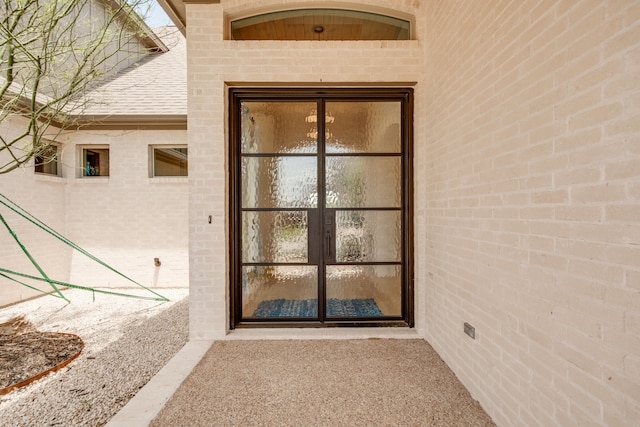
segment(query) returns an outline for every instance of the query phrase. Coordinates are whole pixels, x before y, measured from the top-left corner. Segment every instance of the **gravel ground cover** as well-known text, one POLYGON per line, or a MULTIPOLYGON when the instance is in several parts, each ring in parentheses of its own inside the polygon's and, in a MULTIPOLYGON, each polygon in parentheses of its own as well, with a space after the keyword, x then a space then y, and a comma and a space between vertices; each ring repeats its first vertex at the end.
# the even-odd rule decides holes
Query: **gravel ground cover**
POLYGON ((74 290, 64 292, 71 303, 52 297, 43 297, 0 309, 0 323, 22 315, 39 331, 61 332, 75 334, 81 337, 86 345, 80 356, 64 368, 22 388, 0 397, 0 426, 100 426, 106 424, 186 343, 188 336, 188 288, 159 290, 160 294, 169 298, 169 302, 151 301, 106 295, 74 290))
POLYGON ((350 340, 216 341, 151 423, 150 427, 277 426, 380 427, 384 426, 491 427, 496 426, 477 401, 473 398, 431 346, 425 340, 362 339, 350 340))

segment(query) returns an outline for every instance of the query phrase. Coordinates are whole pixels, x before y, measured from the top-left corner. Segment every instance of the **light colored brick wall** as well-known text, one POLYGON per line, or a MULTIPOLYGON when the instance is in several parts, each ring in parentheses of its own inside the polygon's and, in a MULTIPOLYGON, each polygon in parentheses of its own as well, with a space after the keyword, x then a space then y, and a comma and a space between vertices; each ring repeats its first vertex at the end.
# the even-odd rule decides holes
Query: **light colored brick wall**
MULTIPOLYGON (((416 16, 418 40, 404 41, 362 41, 352 42, 330 41, 240 41, 224 40, 225 14, 240 14, 249 11, 249 7, 260 9, 271 6, 286 7, 287 3, 299 5, 296 1, 270 1, 253 2, 223 1, 219 4, 186 3, 187 13, 189 140, 191 168, 190 191, 190 339, 211 339, 223 337, 228 329, 229 286, 228 229, 228 183, 227 92, 229 84, 248 82, 254 84, 269 83, 317 85, 327 84, 346 85, 357 83, 377 85, 383 82, 421 82, 425 71, 423 38, 425 27, 424 6, 421 2, 380 0, 351 2, 381 8, 394 9, 416 16), (206 220, 210 214, 213 219, 212 225, 206 220)), ((416 84, 416 111, 424 111, 425 88, 416 84)), ((418 126, 416 130, 416 140, 424 139, 424 127, 418 126)), ((416 143, 416 152, 424 151, 423 144, 416 143)), ((419 204, 425 193, 421 190, 417 198, 419 204)), ((416 263, 419 275, 423 264, 416 263)))
MULTIPOLYGON (((190 181, 190 233, 191 339, 222 338, 228 327, 228 212, 227 87, 238 82, 296 84, 416 82, 415 162, 416 325, 500 425, 629 424, 638 417, 638 305, 638 201, 640 194, 638 159, 638 10, 631 2, 384 2, 360 2, 369 5, 396 8, 416 15, 417 40, 401 42, 322 42, 224 41, 225 14, 242 14, 247 2, 224 1, 219 4, 187 4, 189 80, 189 140, 193 174, 190 181), (462 333, 464 320, 478 328, 475 342, 462 333)), ((260 1, 251 4, 258 9, 289 2, 260 1)))
MULTIPOLYGON (((109 265, 141 284, 154 289, 166 287, 188 287, 188 177, 149 177, 149 145, 186 144, 186 131, 89 131, 73 132, 60 138, 62 145, 62 177, 35 175, 32 163, 0 177, 0 192, 16 202, 45 223, 109 265), (83 145, 108 146, 110 151, 110 177, 80 177, 80 160, 79 147, 83 145), (154 266, 154 258, 159 258, 161 266, 154 266)), ((1 205, 0 211, 36 259, 51 278, 87 287, 137 287, 132 283, 115 274, 13 214, 1 205)), ((2 225, 0 231, 0 267, 37 275, 36 271, 2 225)), ((0 277, 0 306, 38 295, 38 293, 0 277)), ((144 291, 139 291, 139 295, 151 295, 144 291)), ((8 127, 4 122, 3 131, 8 127)))
MULTIPOLYGON (((188 177, 149 177, 149 146, 165 144, 186 144, 186 131, 77 131, 70 135, 64 154, 65 169, 68 182, 66 196, 68 236, 77 244, 127 276, 145 286, 153 288, 188 286, 188 177), (79 169, 81 147, 89 147, 93 145, 109 147, 109 177, 81 177, 79 169), (156 268, 153 258, 159 258, 161 265, 156 268)), ((74 251, 71 266, 71 279, 73 283, 99 287, 130 287, 135 285, 101 266, 83 255, 74 251)))
POLYGON ((427 1, 428 102, 425 113, 415 121, 426 121, 425 170, 415 180, 426 180, 426 233, 416 235, 416 241, 425 241, 427 276, 425 307, 428 340, 498 424, 505 426, 591 425, 632 426, 640 419, 640 190, 640 1, 449 1, 427 1), (475 342, 462 333, 465 320, 476 327, 475 342))
MULTIPOLYGON (((35 174, 33 164, 28 164, 9 173, 0 175, 0 193, 63 235, 66 231, 64 198, 65 190, 65 179, 35 174)), ((0 205, 0 213, 36 261, 49 277, 63 281, 69 279, 69 263, 71 252, 47 233, 13 212, 4 205, 0 205)), ((21 249, 4 225, 0 223, 0 268, 41 277, 40 274, 21 249)), ((41 295, 40 293, 0 276, 0 306, 41 295)), ((14 117, 2 122, 0 130, 5 138, 10 134, 17 134, 25 127, 25 119, 14 117)), ((48 284, 29 280, 24 281, 29 284, 45 291, 53 290, 48 284)), ((0 163, 4 164, 10 160, 4 150, 0 154, 0 163)), ((18 277, 9 275, 15 279, 24 280, 18 277)))

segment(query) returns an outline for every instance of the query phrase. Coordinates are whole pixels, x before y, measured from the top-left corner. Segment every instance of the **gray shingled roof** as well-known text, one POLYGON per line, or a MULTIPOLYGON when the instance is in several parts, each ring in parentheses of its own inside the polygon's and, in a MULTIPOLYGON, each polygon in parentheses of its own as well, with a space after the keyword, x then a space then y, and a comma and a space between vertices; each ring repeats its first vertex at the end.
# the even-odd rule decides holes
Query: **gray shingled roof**
POLYGON ((116 120, 120 117, 141 116, 156 116, 160 119, 164 116, 186 116, 187 112, 186 46, 185 38, 175 26, 154 28, 154 31, 169 49, 168 53, 151 53, 136 64, 121 71, 115 76, 90 93, 89 97, 90 101, 82 115, 87 116, 105 117, 107 121, 116 120))

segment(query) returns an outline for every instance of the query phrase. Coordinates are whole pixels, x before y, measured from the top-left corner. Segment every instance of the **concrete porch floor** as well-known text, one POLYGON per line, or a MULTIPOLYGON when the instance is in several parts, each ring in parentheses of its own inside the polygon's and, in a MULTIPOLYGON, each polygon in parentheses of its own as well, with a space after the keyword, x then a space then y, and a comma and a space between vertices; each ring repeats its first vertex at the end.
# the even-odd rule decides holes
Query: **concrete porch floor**
POLYGON ((426 341, 418 338, 413 330, 360 330, 355 340, 352 332, 334 330, 302 330, 291 340, 291 330, 240 330, 231 334, 223 341, 191 341, 108 423, 107 427, 138 426, 286 425, 307 426, 401 425, 406 426, 493 426, 493 422, 426 341), (287 332, 289 340, 280 339, 287 332))

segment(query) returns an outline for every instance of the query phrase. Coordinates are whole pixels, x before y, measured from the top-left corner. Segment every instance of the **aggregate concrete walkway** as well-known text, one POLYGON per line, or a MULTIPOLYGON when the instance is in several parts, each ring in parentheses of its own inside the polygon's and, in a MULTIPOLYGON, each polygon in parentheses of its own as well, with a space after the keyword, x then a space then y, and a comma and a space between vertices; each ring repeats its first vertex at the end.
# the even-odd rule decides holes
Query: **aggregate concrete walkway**
MULTIPOLYGON (((218 341, 207 348, 205 342, 195 351, 191 342, 191 354, 200 353, 204 356, 173 394, 150 424, 155 427, 172 426, 493 426, 492 421, 430 346, 421 339, 364 339, 356 340, 218 341)), ((117 415, 109 426, 134 424, 117 421, 117 415)), ((154 388, 151 382, 143 391, 154 388)), ((177 361, 174 369, 180 369, 177 361)))

